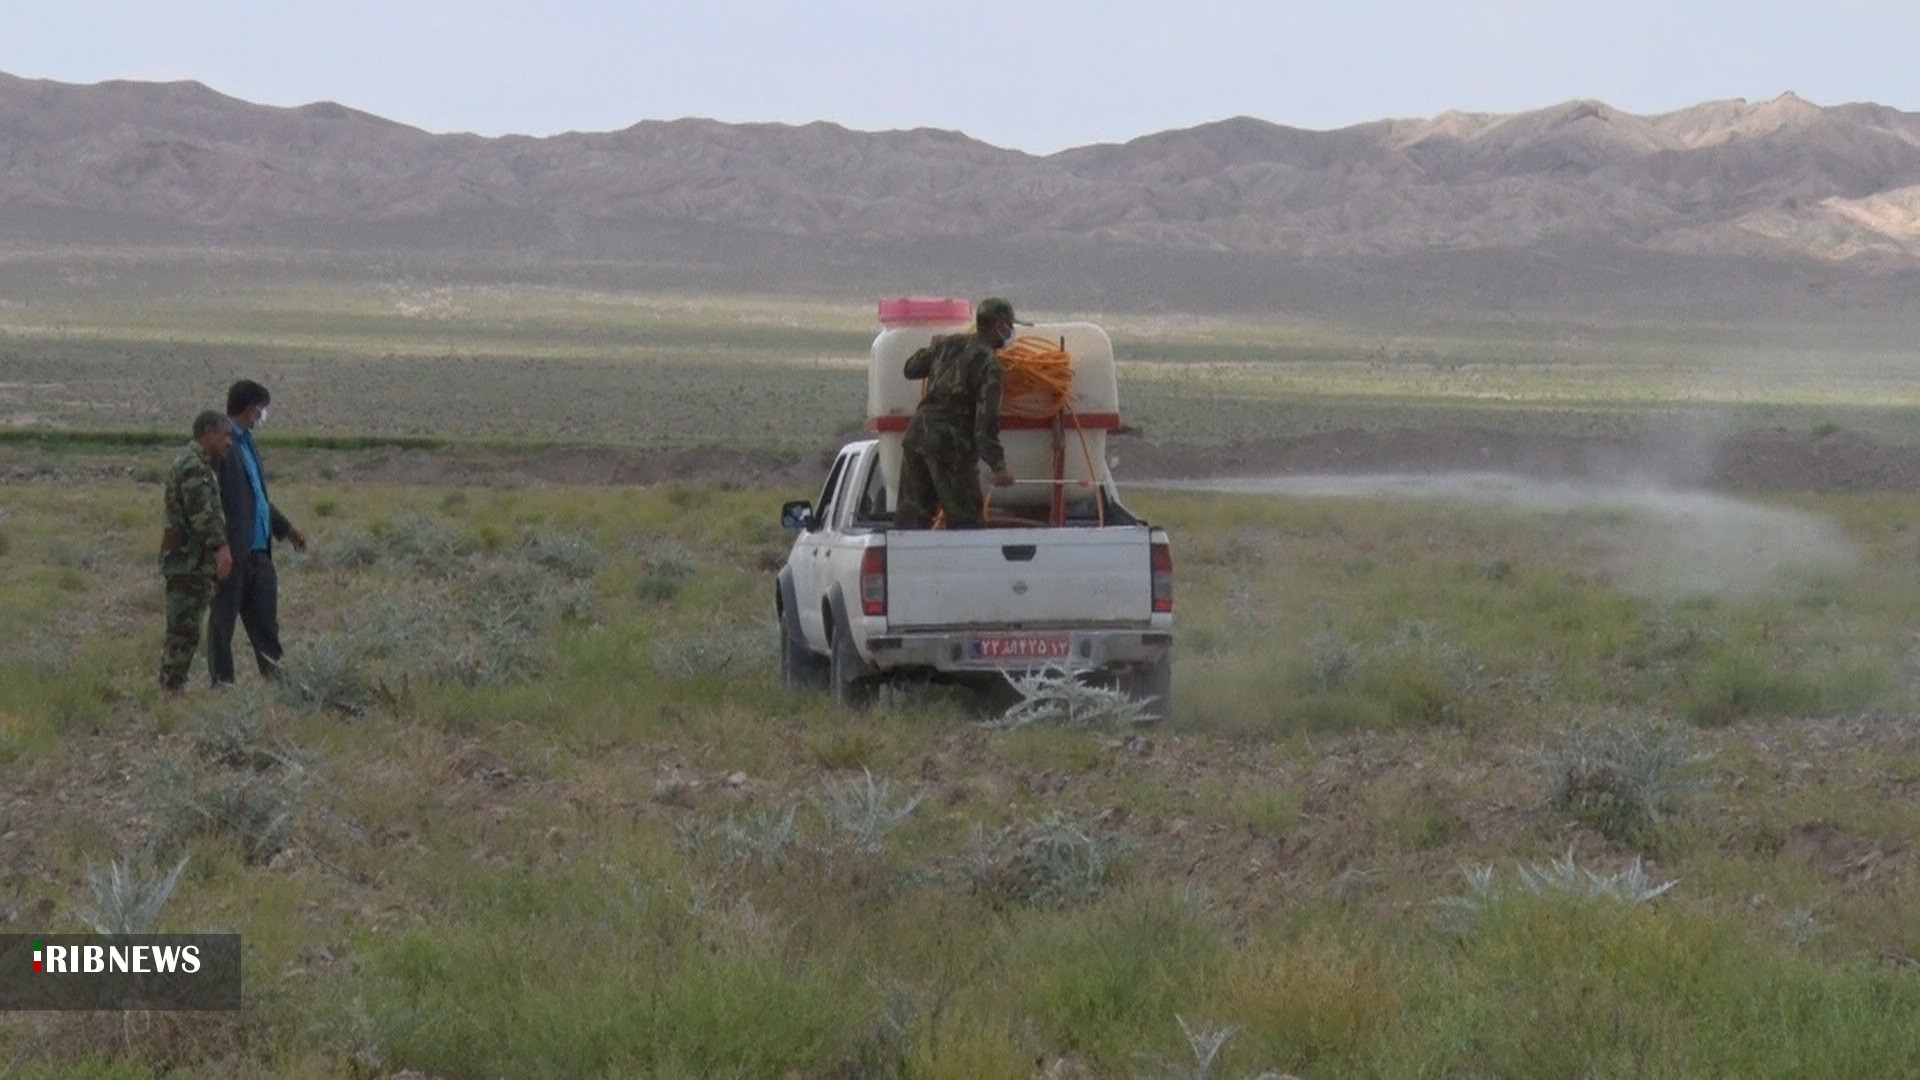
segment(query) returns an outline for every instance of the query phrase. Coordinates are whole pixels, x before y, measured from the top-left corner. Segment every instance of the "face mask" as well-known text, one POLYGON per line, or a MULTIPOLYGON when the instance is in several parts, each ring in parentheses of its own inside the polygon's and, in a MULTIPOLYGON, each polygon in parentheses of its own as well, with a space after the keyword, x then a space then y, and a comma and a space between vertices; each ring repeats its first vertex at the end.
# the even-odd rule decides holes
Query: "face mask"
POLYGON ((270 411, 267 407, 262 407, 254 426, 257 428, 265 425, 270 411))
POLYGON ((1000 346, 1001 350, 1009 347, 1015 340, 1017 333, 1016 328, 1009 326, 1006 331, 1000 346))

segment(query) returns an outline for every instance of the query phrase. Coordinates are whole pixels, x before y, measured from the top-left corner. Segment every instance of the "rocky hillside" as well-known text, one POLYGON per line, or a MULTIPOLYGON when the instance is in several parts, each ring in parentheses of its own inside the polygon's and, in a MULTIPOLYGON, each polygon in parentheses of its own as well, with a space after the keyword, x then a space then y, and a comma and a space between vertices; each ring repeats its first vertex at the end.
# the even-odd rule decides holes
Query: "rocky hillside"
POLYGON ((1072 238, 1172 251, 1328 256, 1527 248, 1555 243, 1673 253, 1756 253, 1899 264, 1920 262, 1920 115, 1872 105, 1817 106, 1790 95, 1758 104, 1724 100, 1661 116, 1634 116, 1591 101, 1509 116, 1454 113, 1315 133, 1242 118, 1036 158, 935 129, 863 134, 832 125, 733 125, 697 120, 639 123, 623 131, 538 138, 431 134, 329 103, 282 109, 249 104, 194 83, 73 85, 0 76, 0 218, 44 241, 75 222, 107 220, 165 230, 407 226, 397 237, 493 215, 547 223, 556 242, 619 223, 891 243, 961 237, 1025 240, 1072 238))

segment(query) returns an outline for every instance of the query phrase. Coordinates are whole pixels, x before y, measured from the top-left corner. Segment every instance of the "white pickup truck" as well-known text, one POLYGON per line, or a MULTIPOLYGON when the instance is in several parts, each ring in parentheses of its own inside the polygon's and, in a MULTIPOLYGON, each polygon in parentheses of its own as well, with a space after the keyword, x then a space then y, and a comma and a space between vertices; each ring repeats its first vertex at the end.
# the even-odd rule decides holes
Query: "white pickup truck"
POLYGON ((1087 504, 1094 512, 1063 524, 951 530, 892 529, 878 438, 845 445, 833 463, 817 503, 795 500, 782 506, 782 525, 799 533, 774 588, 783 679, 790 687, 827 686, 841 705, 857 706, 880 678, 901 672, 997 677, 998 673, 1062 667, 1116 683, 1161 719, 1171 714, 1172 557, 1166 531, 1134 518, 1117 500, 1109 473, 1087 504))
POLYGON ((882 677, 910 672, 998 680, 1004 674, 1053 666, 1121 686, 1159 718, 1171 715, 1173 564, 1167 534, 1130 513, 1117 498, 1105 437, 1121 425, 1112 341, 1099 326, 1084 322, 1032 323, 1017 348, 1000 354, 1009 366, 999 428, 1014 486, 989 488, 984 529, 893 529, 904 433, 922 394, 921 383, 905 376, 905 360, 941 333, 963 332, 974 325, 969 301, 911 297, 883 300, 869 367, 868 421, 876 436, 850 443, 838 451, 817 502, 795 501, 783 505, 782 524, 798 534, 774 589, 784 679, 790 686, 829 685, 840 704, 857 704, 882 677), (1051 393, 1033 395, 1033 369, 1017 355, 1035 345, 1052 365, 1051 393))

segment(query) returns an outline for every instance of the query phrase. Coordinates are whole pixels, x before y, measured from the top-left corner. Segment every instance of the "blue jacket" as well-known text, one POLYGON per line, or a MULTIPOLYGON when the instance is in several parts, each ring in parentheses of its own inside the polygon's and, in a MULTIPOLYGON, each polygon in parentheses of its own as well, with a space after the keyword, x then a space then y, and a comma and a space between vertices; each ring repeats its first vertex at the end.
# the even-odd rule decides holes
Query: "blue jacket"
MULTIPOLYGON (((256 527, 257 513, 253 490, 236 436, 236 446, 219 461, 218 474, 222 505, 225 514, 229 550, 233 552, 237 564, 252 550, 256 527)), ((293 530, 293 525, 268 498, 270 540, 285 539, 293 530)), ((266 470, 263 461, 258 461, 258 447, 255 443, 256 459, 259 465, 262 491, 266 491, 266 470)))

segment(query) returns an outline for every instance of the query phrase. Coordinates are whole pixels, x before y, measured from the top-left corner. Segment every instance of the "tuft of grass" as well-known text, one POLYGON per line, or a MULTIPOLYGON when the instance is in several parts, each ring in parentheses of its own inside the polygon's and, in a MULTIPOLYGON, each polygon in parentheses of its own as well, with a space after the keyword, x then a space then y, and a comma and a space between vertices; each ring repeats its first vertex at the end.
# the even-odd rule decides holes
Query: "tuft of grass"
POLYGON ((1704 727, 1724 726, 1752 717, 1779 716, 1811 716, 1862 708, 1882 690, 1888 681, 1885 672, 1872 663, 1860 662, 1827 672, 1798 666, 1782 667, 1756 650, 1729 648, 1711 657, 1693 673, 1682 699, 1681 714, 1691 722, 1704 727))
POLYGON ((807 739, 806 746, 813 760, 824 769, 835 771, 869 767, 886 745, 885 740, 872 731, 837 727, 807 739))
POLYGON ((692 554, 671 539, 662 538, 653 540, 640 552, 641 576, 635 586, 637 598, 648 603, 660 603, 672 600, 679 594, 696 571, 697 565, 692 554))
MULTIPOLYGON (((1236 1048, 1239 1054, 1302 1076, 1343 1076, 1369 1073, 1363 1066, 1407 1020, 1400 994, 1406 978, 1397 965, 1322 930, 1307 929, 1305 937, 1289 935, 1278 940, 1259 937, 1239 944, 1221 976, 1217 1009, 1246 1025, 1236 1048)), ((1375 1070, 1390 1076, 1394 1070, 1375 1070)))

